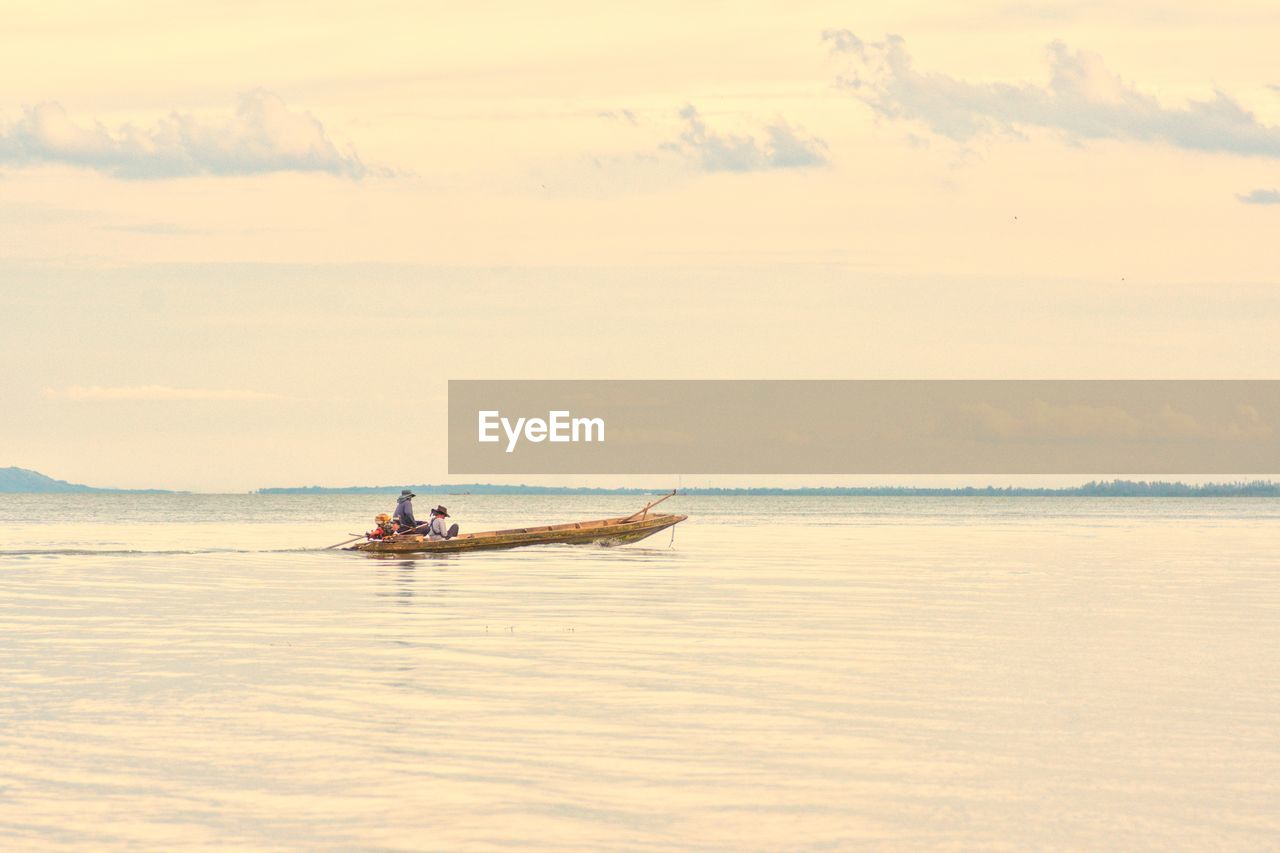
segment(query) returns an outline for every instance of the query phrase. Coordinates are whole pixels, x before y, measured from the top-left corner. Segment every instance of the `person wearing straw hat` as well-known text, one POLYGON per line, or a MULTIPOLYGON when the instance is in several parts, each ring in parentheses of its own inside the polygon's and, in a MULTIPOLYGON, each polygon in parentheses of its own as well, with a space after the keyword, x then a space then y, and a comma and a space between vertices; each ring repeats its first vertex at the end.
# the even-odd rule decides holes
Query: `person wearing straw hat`
POLYGON ((459 527, 456 523, 446 529, 444 519, 450 517, 445 507, 439 505, 431 511, 431 519, 427 532, 429 540, 451 539, 458 535, 459 527))

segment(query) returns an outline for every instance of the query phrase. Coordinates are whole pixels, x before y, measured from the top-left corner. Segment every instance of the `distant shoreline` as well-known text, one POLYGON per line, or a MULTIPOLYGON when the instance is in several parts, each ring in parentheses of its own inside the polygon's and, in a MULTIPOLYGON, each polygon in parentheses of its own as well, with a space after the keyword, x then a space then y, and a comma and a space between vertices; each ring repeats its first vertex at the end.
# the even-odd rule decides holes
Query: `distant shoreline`
POLYGON ((108 494, 188 494, 190 492, 159 489, 129 489, 94 487, 52 478, 39 472, 18 467, 0 467, 0 494, 83 494, 87 493, 108 494))
MULTIPOLYGON (((837 497, 1139 497, 1280 497, 1280 482, 1260 481, 1191 485, 1178 482, 1114 480, 1060 488, 1009 487, 967 487, 955 488, 907 487, 689 488, 679 490, 679 495, 696 496, 748 497, 754 496, 837 497)), ((474 495, 609 495, 636 496, 662 494, 662 490, 643 488, 608 488, 475 484, 418 484, 407 487, 419 493, 451 496, 474 495)), ((397 494, 402 486, 354 487, 278 487, 258 489, 253 493, 263 495, 348 494, 397 494)))
MULTIPOLYGON (((974 486, 954 488, 893 486, 849 487, 807 487, 687 488, 679 490, 679 494, 689 496, 742 497, 1065 497, 1280 497, 1280 482, 1261 480, 1192 485, 1174 481, 1134 481, 1118 479, 1060 488, 974 486)), ((333 487, 313 486, 259 488, 248 493, 259 495, 359 494, 397 495, 405 487, 419 493, 445 497, 474 495, 589 496, 639 496, 665 494, 665 489, 629 487, 619 488, 513 485, 470 483, 466 484, 423 484, 333 487)), ((54 479, 29 469, 0 467, 0 494, 120 494, 187 495, 201 493, 156 489, 124 489, 95 487, 54 479)))

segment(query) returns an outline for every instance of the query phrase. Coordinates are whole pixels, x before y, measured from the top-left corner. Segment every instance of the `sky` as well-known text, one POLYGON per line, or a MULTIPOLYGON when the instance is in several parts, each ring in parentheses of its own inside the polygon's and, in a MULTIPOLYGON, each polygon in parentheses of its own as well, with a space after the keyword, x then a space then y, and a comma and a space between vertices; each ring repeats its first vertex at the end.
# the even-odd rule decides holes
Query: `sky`
POLYGON ((448 378, 1276 378, 1280 341, 1280 75, 1273 57, 1280 7, 1266 2, 1042 3, 556 3, 97 3, 11 2, 0 37, 0 462, 91 485, 237 491, 272 485, 417 483, 450 480, 444 435, 448 378))

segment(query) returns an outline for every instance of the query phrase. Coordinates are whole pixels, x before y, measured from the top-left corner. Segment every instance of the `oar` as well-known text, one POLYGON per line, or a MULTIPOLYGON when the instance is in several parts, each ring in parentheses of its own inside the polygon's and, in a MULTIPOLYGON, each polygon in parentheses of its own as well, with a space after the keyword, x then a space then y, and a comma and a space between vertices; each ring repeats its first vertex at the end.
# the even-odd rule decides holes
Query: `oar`
POLYGON ((649 509, 677 494, 677 490, 673 490, 671 493, 664 496, 663 497, 648 504, 641 510, 623 519, 620 523, 625 523, 630 521, 637 516, 647 515, 649 509))
POLYGON ((351 543, 356 541, 360 539, 366 538, 366 534, 362 534, 352 539, 333 545, 329 546, 322 550, 328 550, 340 547, 351 543))

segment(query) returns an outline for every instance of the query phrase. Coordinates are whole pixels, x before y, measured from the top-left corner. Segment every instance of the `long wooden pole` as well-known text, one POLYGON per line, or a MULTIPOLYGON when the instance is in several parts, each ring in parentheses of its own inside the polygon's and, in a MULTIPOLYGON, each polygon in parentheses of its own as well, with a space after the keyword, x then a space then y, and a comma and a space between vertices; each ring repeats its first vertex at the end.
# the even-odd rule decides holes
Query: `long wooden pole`
POLYGON ((621 523, 629 522, 637 516, 645 516, 651 508, 676 495, 678 490, 673 490, 672 492, 648 504, 641 510, 623 519, 621 523))
MULTIPOLYGON (((414 532, 430 525, 425 523, 405 531, 400 531, 383 538, 394 538, 398 536, 410 535, 414 532)), ((363 534, 352 539, 329 546, 322 550, 328 550, 340 547, 362 539, 367 538, 367 534, 363 534)))
POLYGON ((411 535, 422 528, 430 526, 430 522, 426 522, 404 531, 398 531, 390 535, 390 538, 394 538, 400 536, 411 535))

